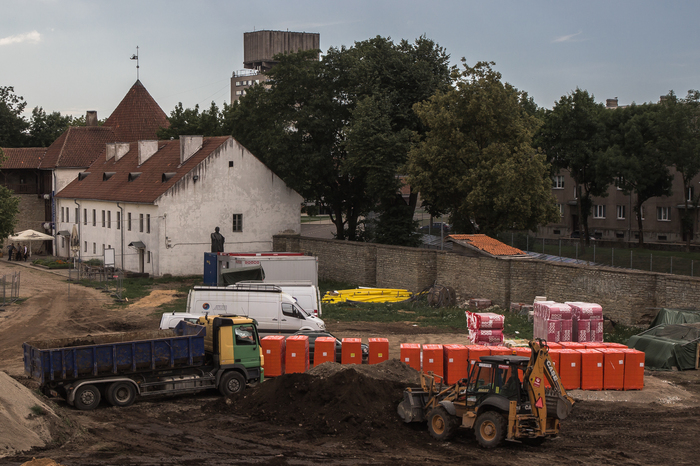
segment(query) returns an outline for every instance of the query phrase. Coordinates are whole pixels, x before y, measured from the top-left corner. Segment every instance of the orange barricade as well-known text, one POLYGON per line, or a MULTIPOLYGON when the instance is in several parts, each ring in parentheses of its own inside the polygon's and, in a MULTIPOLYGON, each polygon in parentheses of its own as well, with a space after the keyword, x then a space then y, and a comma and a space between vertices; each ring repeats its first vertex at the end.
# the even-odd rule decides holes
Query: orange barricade
POLYGON ((436 375, 443 377, 444 373, 443 358, 443 345, 439 344, 424 344, 422 347, 423 356, 422 360, 423 364, 423 371, 426 373, 431 371, 436 375))
POLYGON ((584 345, 585 345, 585 349, 591 349, 604 348, 607 346, 602 342, 585 342, 584 345))
POLYGON ((580 382, 581 372, 580 368, 581 358, 581 353, 572 349, 560 349, 559 352, 560 359, 559 363, 558 372, 565 390, 580 389, 580 382))
POLYGON ((624 386, 625 357, 625 353, 622 352, 624 348, 600 348, 597 350, 604 354, 604 379, 603 381, 605 390, 623 390, 624 386))
POLYGON ((530 358, 532 353, 531 349, 528 347, 517 347, 513 348, 510 348, 512 352, 513 353, 518 356, 526 357, 530 358))
MULTIPOLYGON (((444 365, 444 372, 445 382, 448 384, 453 384, 460 380, 460 379, 468 377, 470 350, 467 348, 472 348, 473 346, 468 347, 460 344, 449 344, 447 345, 443 345, 444 365)), ((483 348, 487 351, 483 354, 488 356, 488 349, 478 345, 477 348, 483 348)))
MULTIPOLYGON (((551 360, 558 375, 559 374, 560 354, 562 348, 550 348, 550 349, 548 353, 551 360)), ((551 388, 551 384, 545 379, 545 387, 550 388, 551 388)))
POLYGON ((287 338, 286 343, 286 368, 285 373, 302 373, 309 370, 309 345, 308 336, 304 335, 294 335, 287 338))
POLYGON ((503 346, 490 346, 492 347, 487 347, 490 351, 490 355, 512 355, 514 351, 510 348, 503 346))
POLYGON ((333 337, 317 337, 314 346, 314 367, 315 367, 326 362, 336 362, 336 339, 333 337))
POLYGON ((628 346, 624 344, 612 342, 602 342, 603 345, 607 348, 628 348, 628 346))
POLYGON ((625 354, 625 360, 624 379, 623 386, 624 390, 641 390, 644 386, 645 353, 634 349, 625 348, 620 350, 625 354))
POLYGON ((368 338, 369 348, 369 353, 368 364, 376 364, 388 360, 389 356, 389 343, 387 338, 368 338))
POLYGON ((422 370, 421 369, 420 356, 421 353, 419 344, 409 343, 401 343, 400 346, 400 357, 401 361, 418 371, 422 370))
POLYGON ((581 354, 581 384, 580 388, 583 390, 602 390, 604 385, 603 382, 604 371, 603 369, 604 357, 603 353, 595 349, 588 349, 578 350, 581 354))
POLYGON ((361 338, 342 338, 342 350, 341 363, 345 365, 346 364, 362 364, 362 359, 361 338))
POLYGON ((565 349, 570 349, 574 350, 581 349, 585 349, 585 343, 577 342, 573 342, 563 341, 558 343, 565 349))
POLYGON ((563 347, 561 343, 557 342, 547 342, 547 346, 551 349, 562 349, 563 347))
POLYGON ((275 377, 285 374, 285 337, 281 335, 273 335, 271 336, 267 336, 261 339, 261 345, 263 353, 263 358, 265 377, 275 377))

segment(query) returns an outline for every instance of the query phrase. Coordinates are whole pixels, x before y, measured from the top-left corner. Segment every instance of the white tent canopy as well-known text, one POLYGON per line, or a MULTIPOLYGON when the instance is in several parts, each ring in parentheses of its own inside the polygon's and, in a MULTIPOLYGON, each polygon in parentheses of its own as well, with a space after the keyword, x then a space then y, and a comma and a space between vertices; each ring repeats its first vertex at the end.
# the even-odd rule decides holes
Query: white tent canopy
POLYGON ((54 240, 53 236, 47 235, 30 229, 22 231, 15 235, 10 235, 9 238, 10 241, 39 241, 54 240))

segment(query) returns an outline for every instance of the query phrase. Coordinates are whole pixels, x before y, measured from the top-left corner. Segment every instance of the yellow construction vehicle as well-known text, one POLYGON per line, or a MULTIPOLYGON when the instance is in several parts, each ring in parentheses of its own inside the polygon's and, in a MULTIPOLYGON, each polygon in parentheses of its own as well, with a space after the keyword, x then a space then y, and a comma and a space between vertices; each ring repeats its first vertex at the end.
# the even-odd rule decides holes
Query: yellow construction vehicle
POLYGON ((430 435, 439 440, 446 440, 453 436, 459 427, 472 429, 479 444, 485 448, 494 448, 504 440, 520 441, 532 445, 540 444, 548 437, 556 436, 560 429, 560 422, 571 413, 574 401, 566 392, 548 354, 549 348, 544 340, 530 341, 531 357, 503 355, 481 357, 479 362, 472 365, 467 378, 462 379, 453 385, 443 385, 442 378, 431 373, 421 375, 421 389, 407 388, 404 392, 404 400, 398 405, 398 413, 405 422, 427 422, 430 435), (549 382, 550 388, 545 388, 545 379, 549 382))

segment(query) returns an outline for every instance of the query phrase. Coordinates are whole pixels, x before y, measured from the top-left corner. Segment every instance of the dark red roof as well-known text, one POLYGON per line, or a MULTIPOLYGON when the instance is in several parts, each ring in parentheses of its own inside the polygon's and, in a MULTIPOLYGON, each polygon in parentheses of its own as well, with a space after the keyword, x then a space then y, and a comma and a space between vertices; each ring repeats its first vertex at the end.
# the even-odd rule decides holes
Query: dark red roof
POLYGON ((141 140, 152 140, 157 139, 156 132, 163 127, 169 127, 167 116, 138 79, 117 107, 105 122, 103 126, 112 127, 117 138, 114 142, 131 142, 141 140))
POLYGON ((79 127, 70 127, 49 146, 46 150, 46 154, 41 164, 41 168, 45 169, 62 168, 77 168, 89 166, 100 152, 104 151, 106 143, 116 141, 116 137, 112 128, 101 126, 83 126, 79 127))
POLYGON ((145 203, 152 203, 207 157, 232 138, 227 137, 204 138, 202 148, 192 156, 180 167, 180 140, 158 141, 158 151, 139 167, 138 164, 138 142, 131 143, 129 152, 116 162, 112 159, 105 162, 106 150, 102 151, 96 161, 85 171, 91 173, 81 180, 77 178, 57 194, 57 198, 84 199, 145 203), (141 172, 137 179, 128 181, 131 172, 141 172), (163 173, 176 173, 164 183, 163 173), (103 181, 104 172, 115 172, 112 176, 103 181))
POLYGON ((6 159, 0 166, 3 169, 38 169, 47 150, 47 148, 4 148, 3 151, 6 159))

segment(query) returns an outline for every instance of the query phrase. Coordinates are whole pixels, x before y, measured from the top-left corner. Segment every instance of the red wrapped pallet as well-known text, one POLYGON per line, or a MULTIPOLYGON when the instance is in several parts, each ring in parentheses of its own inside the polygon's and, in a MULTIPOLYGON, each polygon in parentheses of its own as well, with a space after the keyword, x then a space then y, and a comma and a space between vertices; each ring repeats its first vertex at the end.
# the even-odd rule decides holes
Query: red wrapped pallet
POLYGON ((283 375, 285 372, 285 337, 281 335, 272 335, 261 338, 261 346, 264 358, 264 368, 266 377, 274 377, 283 375))
POLYGON ((469 330, 469 339, 476 344, 489 343, 502 343, 504 339, 503 334, 501 329, 496 329, 494 330, 469 330))
POLYGON ((293 373, 302 373, 309 370, 309 345, 308 336, 304 335, 294 335, 286 338, 286 359, 285 363, 286 367, 285 372, 286 374, 293 373))
POLYGON ((627 348, 622 348, 621 350, 625 356, 625 365, 623 387, 624 390, 640 390, 644 388, 644 378, 645 356, 645 352, 627 348))
POLYGON ((362 359, 361 338, 342 338, 341 361, 342 364, 362 364, 362 359))
POLYGON ((504 316, 496 313, 474 313, 467 311, 467 325, 469 329, 477 330, 496 329, 503 329, 504 325, 504 316))
POLYGON ((582 349, 578 350, 575 350, 581 353, 581 375, 580 388, 583 390, 602 390, 604 385, 603 381, 604 375, 604 370, 603 365, 604 361, 604 357, 603 353, 594 349, 582 349))
POLYGON ((561 320, 548 319, 543 322, 544 328, 543 326, 544 332, 543 336, 546 341, 552 341, 556 342, 561 341, 561 320))
POLYGON ((439 344, 422 344, 422 350, 423 356, 422 360, 423 366, 423 372, 427 373, 427 372, 431 371, 436 375, 443 377, 444 373, 443 352, 443 345, 439 344))
POLYGON ((591 319, 590 336, 590 342, 602 342, 604 334, 604 323, 603 319, 591 319))
POLYGON ((326 362, 336 362, 336 339, 333 337, 317 337, 315 341, 314 350, 314 367, 326 362))
POLYGON ((389 343, 387 338, 368 338, 369 347, 369 351, 368 364, 376 364, 388 360, 389 356, 389 343))
POLYGON ((624 390, 625 355, 622 348, 600 348, 596 350, 604 354, 604 379, 603 381, 605 390, 624 390))
POLYGON ((421 368, 420 355, 421 353, 419 344, 409 343, 401 343, 400 346, 400 360, 416 370, 420 372, 421 368))
MULTIPOLYGON (((469 359, 471 351, 466 346, 457 344, 450 344, 446 345, 443 345, 444 367, 444 379, 447 384, 453 384, 460 380, 468 376, 469 359)), ((485 355, 489 354, 487 348, 477 347, 481 351, 485 351, 485 355)))
POLYGON ((581 353, 572 349, 560 349, 560 359, 558 372, 565 390, 580 389, 580 382, 581 372, 580 368, 581 358, 581 353))
POLYGON ((573 337, 573 320, 561 320, 561 337, 559 341, 572 341, 573 337))

